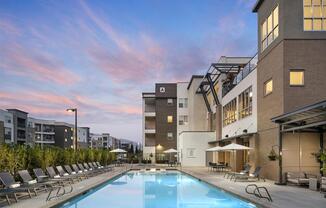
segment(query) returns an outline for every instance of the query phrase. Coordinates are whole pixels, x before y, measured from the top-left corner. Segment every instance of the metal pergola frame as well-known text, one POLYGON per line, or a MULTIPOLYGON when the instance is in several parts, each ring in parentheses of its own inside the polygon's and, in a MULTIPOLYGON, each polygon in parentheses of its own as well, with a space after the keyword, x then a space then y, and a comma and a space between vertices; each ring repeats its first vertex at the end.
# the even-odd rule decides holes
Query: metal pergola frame
POLYGON ((208 102, 207 95, 208 92, 211 92, 213 96, 214 100, 217 105, 220 105, 220 102, 218 98, 217 93, 214 87, 218 81, 218 77, 219 78, 221 74, 230 74, 228 73, 238 74, 240 71, 247 63, 212 63, 204 77, 201 82, 196 92, 196 93, 201 94, 203 95, 208 112, 212 112, 208 102))
MULTIPOLYGON (((270 119, 279 126, 278 141, 279 151, 279 155, 282 155, 283 134, 289 132, 297 132, 320 133, 320 149, 324 149, 324 139, 323 135, 326 131, 326 100, 310 105, 306 106, 295 111, 291 112, 270 119)), ((279 163, 279 183, 282 184, 283 182, 282 173, 283 175, 282 168, 282 161, 280 158, 279 163)), ((320 165, 322 168, 322 163, 320 165)))

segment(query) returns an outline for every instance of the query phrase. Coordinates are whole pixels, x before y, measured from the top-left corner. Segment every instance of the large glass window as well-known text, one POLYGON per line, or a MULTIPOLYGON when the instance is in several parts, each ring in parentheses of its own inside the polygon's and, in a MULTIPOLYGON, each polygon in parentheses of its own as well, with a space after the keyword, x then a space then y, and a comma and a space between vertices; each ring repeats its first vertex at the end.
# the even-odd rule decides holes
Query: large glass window
POLYGON ((223 125, 225 126, 234 122, 237 120, 237 105, 236 98, 235 98, 229 102, 229 103, 224 106, 223 107, 223 125))
POLYGON ((304 84, 304 71, 302 70, 291 70, 290 73, 290 85, 293 86, 303 86, 304 84))
POLYGON ((261 47, 262 51, 264 50, 278 37, 279 33, 279 10, 278 5, 271 13, 268 17, 268 18, 264 20, 264 21, 261 25, 261 47))
POLYGON ((304 7, 303 11, 304 15, 303 25, 304 27, 304 31, 326 31, 326 0, 303 0, 304 7))
POLYGON ((188 98, 179 98, 179 108, 187 108, 188 106, 188 98))
POLYGON ((247 117, 247 116, 252 115, 252 95, 253 97, 252 91, 252 87, 250 87, 247 89, 239 95, 238 101, 239 109, 239 119, 241 119, 247 117))

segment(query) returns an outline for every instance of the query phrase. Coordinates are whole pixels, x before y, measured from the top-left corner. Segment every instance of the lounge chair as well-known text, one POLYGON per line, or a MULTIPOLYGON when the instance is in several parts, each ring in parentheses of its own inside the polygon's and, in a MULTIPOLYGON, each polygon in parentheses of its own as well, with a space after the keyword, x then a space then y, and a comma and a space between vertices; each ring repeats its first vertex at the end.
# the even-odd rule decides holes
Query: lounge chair
POLYGON ((245 166, 244 164, 244 169, 242 171, 238 172, 227 172, 223 175, 225 176, 223 177, 230 178, 231 181, 236 175, 248 175, 250 171, 251 167, 251 165, 247 164, 245 166))
POLYGON ((286 181, 287 183, 301 186, 308 186, 309 184, 309 179, 305 173, 303 172, 287 172, 286 175, 286 181))
POLYGON ((86 179, 88 178, 87 175, 81 172, 77 172, 73 171, 69 165, 64 165, 65 170, 71 175, 75 175, 79 177, 81 178, 79 179, 86 179))
POLYGON ((22 197, 27 196, 32 199, 31 190, 33 190, 35 195, 37 195, 33 188, 36 188, 36 186, 32 185, 25 185, 21 184, 18 182, 16 182, 12 175, 8 172, 1 172, 0 175, 0 180, 4 186, 5 187, 0 193, 7 198, 7 203, 11 204, 10 203, 9 196, 12 195, 13 195, 16 202, 18 202, 18 199, 22 197), (17 195, 20 194, 21 194, 21 196, 17 195))
POLYGON ((46 167, 46 170, 48 174, 51 179, 66 181, 69 183, 69 182, 74 183, 75 181, 73 180, 77 178, 76 177, 67 175, 60 176, 62 175, 56 173, 53 167, 46 167))
POLYGON ((88 175, 89 176, 93 176, 96 174, 94 172, 86 169, 84 167, 82 164, 78 163, 77 166, 79 170, 83 172, 83 173, 88 175))
POLYGON ((102 168, 100 168, 96 166, 95 166, 91 163, 90 162, 86 164, 88 165, 88 166, 94 170, 96 170, 101 173, 107 172, 106 171, 106 170, 102 168))
POLYGON ((80 176, 79 176, 75 174, 70 174, 65 171, 62 166, 56 166, 56 168, 60 176, 64 178, 71 178, 74 183, 74 180, 79 181, 77 182, 81 181, 81 180, 80 176))
POLYGON ((37 179, 33 179, 27 170, 20 170, 22 171, 18 171, 18 174, 23 181, 24 184, 28 184, 29 185, 33 184, 37 184, 39 185, 39 189, 35 189, 36 194, 38 192, 47 191, 48 187, 53 187, 54 183, 52 182, 37 182, 37 179))
POLYGON ((260 181, 258 180, 263 179, 265 182, 265 179, 260 177, 261 167, 259 166, 257 166, 254 172, 249 174, 250 175, 246 175, 240 174, 234 176, 234 182, 236 182, 238 180, 244 180, 249 181, 250 179, 254 179, 260 181))

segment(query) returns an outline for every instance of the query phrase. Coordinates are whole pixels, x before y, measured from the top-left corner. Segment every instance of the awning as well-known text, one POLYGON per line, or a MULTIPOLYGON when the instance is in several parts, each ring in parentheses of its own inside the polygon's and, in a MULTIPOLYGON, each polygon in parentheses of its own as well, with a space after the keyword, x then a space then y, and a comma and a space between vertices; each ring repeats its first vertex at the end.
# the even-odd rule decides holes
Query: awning
POLYGON ((281 128, 281 132, 290 132, 294 131, 309 132, 325 132, 326 130, 326 100, 321 102, 306 106, 297 110, 272 118, 271 120, 276 123, 280 124, 281 128))
POLYGON ((236 144, 237 143, 232 143, 230 144, 223 147, 222 146, 222 150, 251 150, 252 148, 242 145, 236 144))

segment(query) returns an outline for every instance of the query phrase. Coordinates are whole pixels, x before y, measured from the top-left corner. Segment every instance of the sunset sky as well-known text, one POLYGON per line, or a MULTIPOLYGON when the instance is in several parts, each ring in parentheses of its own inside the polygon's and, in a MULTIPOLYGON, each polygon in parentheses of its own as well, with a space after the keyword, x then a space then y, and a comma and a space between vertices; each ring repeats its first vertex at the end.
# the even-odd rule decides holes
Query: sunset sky
POLYGON ((203 74, 212 62, 216 62, 220 56, 252 56, 256 53, 257 28, 256 15, 250 11, 256 0, 105 0, 71 1, 58 0, 26 1, 18 0, 0 0, 0 109, 16 108, 29 112, 30 116, 73 123, 73 116, 64 110, 70 107, 77 107, 79 111, 79 126, 91 126, 91 132, 96 133, 108 132, 119 138, 141 141, 141 91, 154 91, 154 83, 161 82, 189 81, 192 74, 203 74))

